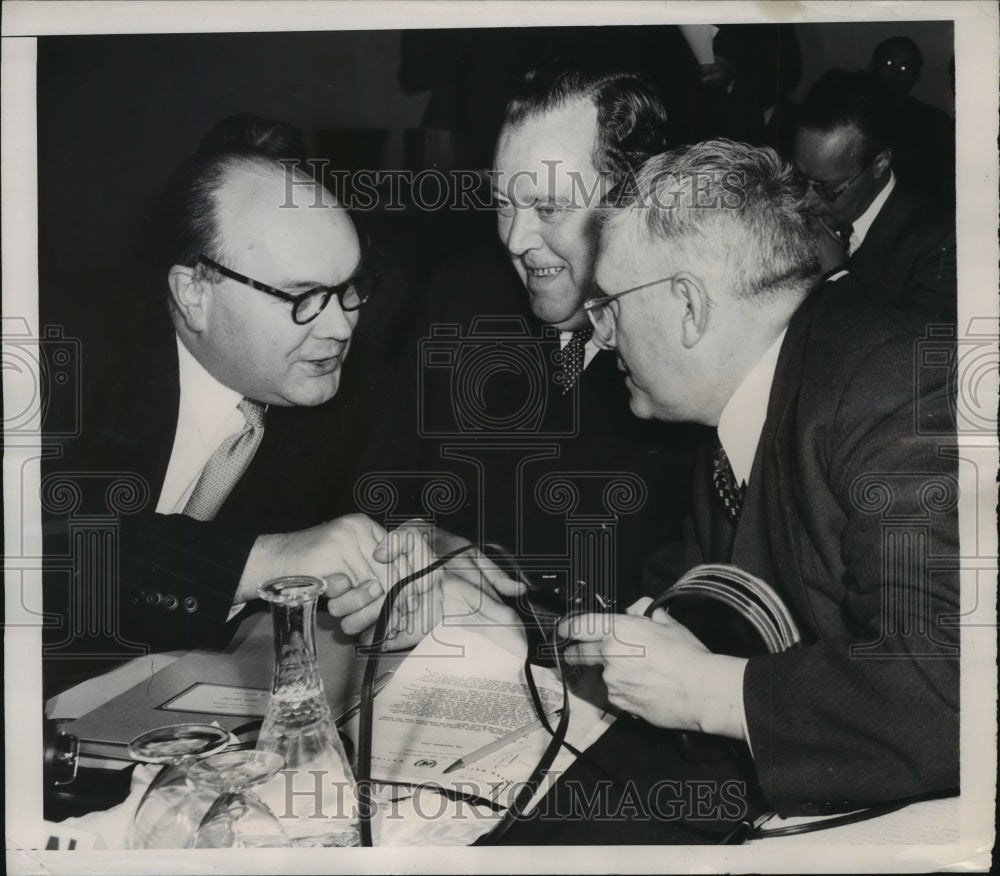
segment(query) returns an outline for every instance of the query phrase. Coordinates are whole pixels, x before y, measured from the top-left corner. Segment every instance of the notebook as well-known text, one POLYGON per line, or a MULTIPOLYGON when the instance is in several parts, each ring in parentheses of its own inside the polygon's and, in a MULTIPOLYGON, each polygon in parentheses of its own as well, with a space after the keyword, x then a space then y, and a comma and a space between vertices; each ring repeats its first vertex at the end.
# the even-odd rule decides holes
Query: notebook
MULTIPOLYGON (((63 731, 79 738, 81 756, 128 760, 128 743, 140 734, 162 726, 185 723, 215 723, 231 732, 262 718, 266 710, 273 674, 274 651, 270 614, 262 613, 247 617, 226 650, 195 649, 83 716, 62 726, 63 731)), ((356 701, 364 669, 364 659, 356 654, 353 640, 343 635, 334 619, 325 613, 318 613, 316 638, 319 667, 328 699, 335 716, 343 715, 356 701)))

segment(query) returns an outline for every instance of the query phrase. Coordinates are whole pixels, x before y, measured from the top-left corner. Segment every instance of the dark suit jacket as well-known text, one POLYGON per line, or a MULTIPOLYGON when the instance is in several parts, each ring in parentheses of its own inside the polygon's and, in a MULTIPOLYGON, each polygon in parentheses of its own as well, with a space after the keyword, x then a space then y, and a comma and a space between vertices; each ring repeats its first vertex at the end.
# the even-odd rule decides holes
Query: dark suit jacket
POLYGON ((575 389, 564 395, 555 380, 560 366, 558 332, 541 324, 529 311, 526 292, 503 251, 495 248, 453 259, 436 271, 427 293, 426 316, 411 340, 394 390, 393 414, 368 444, 363 467, 369 472, 386 471, 402 495, 392 512, 397 517, 433 514, 441 525, 477 541, 497 541, 522 558, 530 578, 572 567, 615 598, 621 610, 638 596, 641 567, 649 553, 679 532, 687 486, 684 477, 694 453, 687 445, 689 432, 679 427, 639 420, 628 410, 629 395, 612 353, 600 352, 584 371, 575 389), (419 477, 407 494, 405 473, 444 473, 460 482, 463 497, 446 508, 428 508, 419 477), (615 557, 600 551, 612 542, 615 557), (610 565, 604 566, 597 556, 610 557, 610 565))
MULTIPOLYGON (((780 353, 764 424, 730 561, 771 583, 787 603, 803 634, 804 646, 773 656, 751 657, 744 681, 744 703, 754 761, 764 794, 781 814, 805 814, 843 810, 919 793, 958 787, 958 627, 947 623, 959 610, 956 458, 947 449, 954 441, 947 367, 930 368, 921 346, 922 324, 903 315, 843 305, 841 283, 828 283, 804 303, 791 322, 780 353)), ((686 566, 728 559, 711 546, 718 526, 707 448, 700 461, 687 537, 686 566)))
POLYGON ((908 190, 898 182, 870 228, 862 244, 849 260, 849 267, 858 295, 879 306, 911 311, 923 315, 932 321, 955 322, 957 306, 956 247, 954 215, 948 216, 944 208, 908 190))
POLYGON ((955 204, 955 121, 950 115, 909 95, 904 95, 891 106, 892 117, 890 127, 893 169, 898 179, 912 191, 920 192, 952 210, 955 204))
MULTIPOLYGON (((49 635, 51 653, 80 650, 113 651, 117 639, 127 653, 130 642, 160 648, 189 648, 218 636, 226 624, 232 598, 254 540, 262 533, 294 531, 345 512, 344 458, 351 459, 345 413, 335 400, 313 409, 269 407, 266 415, 264 436, 252 462, 213 522, 198 522, 180 514, 154 514, 172 448, 180 400, 175 334, 161 302, 153 303, 147 322, 134 333, 125 333, 131 347, 98 364, 97 356, 86 357, 85 366, 81 437, 48 463, 42 489, 51 573, 46 585, 47 605, 65 623, 49 635), (81 555, 80 541, 72 532, 89 518, 112 528, 104 559, 81 555), (110 620, 84 633, 77 615, 81 610, 80 594, 85 594, 82 605, 106 605, 110 620), (59 501, 61 485, 75 484, 80 500, 71 507, 59 501), (72 556, 68 580, 52 557, 72 556), (75 641, 60 641, 81 626, 75 641), (116 478, 121 487, 108 489, 116 478)), ((99 352, 101 345, 92 341, 83 348, 99 352)))

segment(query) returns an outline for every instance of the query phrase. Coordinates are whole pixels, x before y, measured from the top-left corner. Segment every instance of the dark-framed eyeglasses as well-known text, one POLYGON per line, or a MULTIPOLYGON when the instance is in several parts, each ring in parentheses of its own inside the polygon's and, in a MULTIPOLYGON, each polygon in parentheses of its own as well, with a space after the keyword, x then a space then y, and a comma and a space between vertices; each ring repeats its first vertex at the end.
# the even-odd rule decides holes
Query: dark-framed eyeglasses
POLYGON ((359 271, 343 283, 332 286, 320 286, 299 295, 293 295, 241 274, 222 265, 207 256, 199 255, 196 261, 207 266, 228 278, 292 304, 292 319, 296 324, 303 325, 312 321, 325 309, 331 299, 335 296, 341 309, 345 312, 358 310, 370 297, 377 278, 376 274, 366 271, 359 271))
POLYGON ((829 184, 821 183, 804 176, 800 175, 803 182, 807 188, 817 193, 826 202, 834 202, 862 176, 869 168, 872 164, 866 164, 860 171, 849 179, 831 187, 829 184))
MULTIPOLYGON (((583 305, 594 328, 595 333, 600 341, 606 344, 611 343, 614 336, 616 321, 616 309, 608 305, 627 295, 663 283, 671 283, 679 275, 675 274, 639 285, 614 294, 600 296, 589 299, 583 305)), ((715 302, 706 296, 706 301, 709 307, 715 307, 715 302)))

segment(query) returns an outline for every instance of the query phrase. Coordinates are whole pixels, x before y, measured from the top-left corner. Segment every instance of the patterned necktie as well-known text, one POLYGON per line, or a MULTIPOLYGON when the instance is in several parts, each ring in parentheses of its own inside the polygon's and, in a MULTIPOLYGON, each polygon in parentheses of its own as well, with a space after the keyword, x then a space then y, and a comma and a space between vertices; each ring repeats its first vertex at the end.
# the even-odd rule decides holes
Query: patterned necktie
POLYGON ((745 492, 745 487, 736 484, 736 479, 727 455, 720 442, 718 443, 713 455, 713 483, 717 494, 720 498, 728 516, 734 522, 739 520, 745 492))
POLYGON ((593 327, 588 327, 573 332, 570 340, 562 351, 562 371, 558 378, 562 385, 562 391, 565 395, 571 390, 584 368, 585 352, 585 346, 593 334, 593 327))
POLYGON ((236 407, 244 416, 246 423, 243 429, 225 439, 205 464, 197 483, 182 513, 199 521, 213 520, 224 502, 249 465, 260 443, 264 429, 264 405, 244 398, 236 407))

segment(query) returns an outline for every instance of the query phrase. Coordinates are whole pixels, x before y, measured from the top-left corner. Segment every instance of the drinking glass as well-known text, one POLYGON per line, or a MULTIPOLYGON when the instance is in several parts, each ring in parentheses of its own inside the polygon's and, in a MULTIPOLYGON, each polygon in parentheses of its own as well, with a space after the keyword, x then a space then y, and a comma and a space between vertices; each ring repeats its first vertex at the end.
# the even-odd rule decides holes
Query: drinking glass
POLYGON ((193 848, 263 848, 286 847, 288 843, 278 820, 268 807, 251 791, 252 787, 273 777, 284 765, 284 758, 272 752, 249 750, 218 753, 200 760, 192 766, 189 772, 189 780, 197 789, 216 795, 189 844, 193 848))
POLYGON ((215 797, 191 787, 187 780, 188 770, 198 758, 220 750, 230 743, 229 732, 217 726, 198 724, 180 724, 158 728, 136 737, 129 745, 130 756, 137 761, 163 765, 145 791, 130 824, 125 846, 130 849, 152 849, 185 848, 215 797))

